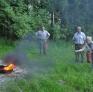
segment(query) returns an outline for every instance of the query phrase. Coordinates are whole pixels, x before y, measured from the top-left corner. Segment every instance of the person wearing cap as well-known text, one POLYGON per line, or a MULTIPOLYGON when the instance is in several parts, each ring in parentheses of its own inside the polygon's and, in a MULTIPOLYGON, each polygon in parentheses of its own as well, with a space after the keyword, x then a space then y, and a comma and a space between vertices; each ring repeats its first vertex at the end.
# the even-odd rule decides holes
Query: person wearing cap
MULTIPOLYGON (((75 33, 72 40, 73 40, 72 46, 73 48, 75 44, 75 50, 83 49, 81 48, 85 45, 86 41, 86 35, 81 31, 81 27, 79 25, 77 28, 77 32, 75 33)), ((86 61, 84 59, 84 51, 76 53, 75 54, 76 58, 76 62, 80 61, 79 60, 79 54, 81 54, 81 62, 82 62, 86 61)))
POLYGON ((75 51, 76 53, 84 51, 86 48, 86 46, 91 53, 92 61, 92 71, 93 69, 93 44, 92 37, 88 36, 87 35, 86 42, 86 43, 82 49, 76 50, 75 51))
POLYGON ((46 31, 44 26, 43 26, 40 28, 42 29, 35 33, 35 34, 38 39, 40 51, 40 56, 43 52, 43 54, 46 54, 46 42, 50 35, 51 34, 47 31, 46 31))

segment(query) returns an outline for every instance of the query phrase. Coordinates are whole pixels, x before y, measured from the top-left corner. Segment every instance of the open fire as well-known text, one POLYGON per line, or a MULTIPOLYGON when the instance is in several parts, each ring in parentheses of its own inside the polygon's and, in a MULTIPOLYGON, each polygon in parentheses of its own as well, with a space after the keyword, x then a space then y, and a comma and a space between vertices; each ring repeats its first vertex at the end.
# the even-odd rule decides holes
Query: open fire
POLYGON ((6 65, 8 66, 0 65, 0 73, 2 74, 11 73, 15 67, 15 65, 11 63, 12 64, 6 65))
POLYGON ((15 66, 14 64, 9 64, 9 65, 4 67, 3 69, 7 71, 10 70, 11 70, 16 67, 15 66))

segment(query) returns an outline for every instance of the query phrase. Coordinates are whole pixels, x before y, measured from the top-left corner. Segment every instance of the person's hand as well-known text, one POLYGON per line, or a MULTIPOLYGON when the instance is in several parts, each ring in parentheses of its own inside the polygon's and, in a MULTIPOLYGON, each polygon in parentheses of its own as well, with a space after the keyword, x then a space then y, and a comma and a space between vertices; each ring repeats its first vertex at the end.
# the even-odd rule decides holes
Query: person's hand
POLYGON ((48 37, 44 40, 47 41, 48 37))
POLYGON ((76 53, 79 51, 75 50, 76 53))
POLYGON ((46 40, 48 39, 47 37, 46 40))
POLYGON ((74 48, 73 44, 72 47, 73 48, 74 48))
POLYGON ((90 53, 92 53, 92 50, 90 50, 90 53))

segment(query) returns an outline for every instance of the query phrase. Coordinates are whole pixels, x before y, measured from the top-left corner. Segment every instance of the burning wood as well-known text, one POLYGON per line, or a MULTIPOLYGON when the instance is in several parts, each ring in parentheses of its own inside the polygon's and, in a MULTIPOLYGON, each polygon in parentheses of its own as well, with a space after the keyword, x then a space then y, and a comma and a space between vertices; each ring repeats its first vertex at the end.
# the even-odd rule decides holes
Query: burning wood
POLYGON ((0 73, 2 74, 11 73, 15 67, 15 65, 11 63, 12 64, 6 65, 8 66, 2 65, 0 65, 0 73))
POLYGON ((16 67, 15 66, 14 64, 9 64, 9 65, 3 68, 3 69, 7 71, 7 70, 11 70, 16 67))
POLYGON ((0 74, 5 74, 10 73, 14 70, 13 69, 9 70, 4 70, 4 67, 7 67, 3 65, 0 65, 0 74))

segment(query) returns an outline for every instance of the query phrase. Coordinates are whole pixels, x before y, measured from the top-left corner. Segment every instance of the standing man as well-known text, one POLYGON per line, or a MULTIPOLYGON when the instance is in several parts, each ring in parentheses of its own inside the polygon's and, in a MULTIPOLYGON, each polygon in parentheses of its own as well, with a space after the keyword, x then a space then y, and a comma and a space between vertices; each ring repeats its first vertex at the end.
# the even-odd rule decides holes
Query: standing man
POLYGON ((37 36, 39 42, 40 54, 41 55, 43 51, 43 54, 46 54, 46 40, 49 38, 50 34, 49 32, 45 30, 44 26, 42 26, 41 30, 40 30, 34 34, 37 36))
MULTIPOLYGON (((72 41, 73 39, 73 43, 72 46, 73 48, 75 44, 75 50, 83 49, 81 48, 85 45, 86 41, 86 35, 82 32, 81 31, 81 27, 79 25, 77 28, 77 31, 74 35, 72 41)), ((79 54, 81 54, 81 61, 83 64, 84 60, 84 51, 76 53, 75 52, 76 58, 76 62, 80 61, 79 60, 79 54)))

